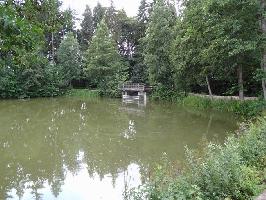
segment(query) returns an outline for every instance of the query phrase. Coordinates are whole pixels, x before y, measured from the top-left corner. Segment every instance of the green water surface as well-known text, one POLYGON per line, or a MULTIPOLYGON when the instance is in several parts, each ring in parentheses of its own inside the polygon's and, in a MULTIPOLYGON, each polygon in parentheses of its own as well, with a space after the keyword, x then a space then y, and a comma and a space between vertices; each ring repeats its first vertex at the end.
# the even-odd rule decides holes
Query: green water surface
POLYGON ((69 200, 121 200, 125 189, 138 186, 150 176, 154 164, 160 161, 163 154, 167 154, 168 158, 174 163, 182 163, 184 156, 184 146, 191 148, 197 148, 205 141, 213 140, 223 142, 228 132, 234 131, 237 127, 235 119, 231 114, 196 111, 165 102, 159 103, 150 102, 146 105, 124 104, 120 100, 104 99, 65 98, 24 100, 0 100, 0 200, 13 199, 28 200, 35 199, 52 200, 56 199, 69 200))

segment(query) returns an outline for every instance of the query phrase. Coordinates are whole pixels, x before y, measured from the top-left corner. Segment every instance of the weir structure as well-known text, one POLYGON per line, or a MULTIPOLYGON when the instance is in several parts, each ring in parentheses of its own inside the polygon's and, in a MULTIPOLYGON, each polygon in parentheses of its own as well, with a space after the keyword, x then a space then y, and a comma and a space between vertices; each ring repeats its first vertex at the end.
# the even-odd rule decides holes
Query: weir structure
POLYGON ((125 83, 120 86, 120 90, 122 91, 122 97, 123 101, 130 102, 138 101, 138 102, 142 101, 146 106, 147 98, 147 91, 148 93, 151 89, 151 87, 146 85, 142 83, 125 83))

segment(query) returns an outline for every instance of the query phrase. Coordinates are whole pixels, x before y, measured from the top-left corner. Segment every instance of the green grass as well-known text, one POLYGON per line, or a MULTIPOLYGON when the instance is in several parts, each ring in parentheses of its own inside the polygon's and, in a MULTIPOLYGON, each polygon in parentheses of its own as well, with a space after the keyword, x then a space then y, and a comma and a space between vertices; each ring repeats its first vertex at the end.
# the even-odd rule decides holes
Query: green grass
POLYGON ((79 89, 73 89, 69 91, 66 94, 66 96, 76 97, 89 98, 95 98, 100 97, 100 92, 97 90, 80 89, 79 89))
POLYGON ((212 143, 207 144, 205 148, 199 152, 186 150, 186 166, 178 172, 165 160, 162 164, 158 165, 155 172, 150 180, 150 182, 128 192, 126 196, 128 200, 140 200, 144 199, 155 200, 247 200, 255 199, 265 186, 266 174, 266 118, 262 118, 253 124, 243 124, 237 135, 234 135, 227 138, 224 145, 220 145, 212 143))
POLYGON ((182 105, 194 108, 201 110, 211 109, 212 110, 223 111, 228 112, 232 112, 238 116, 247 119, 253 118, 258 116, 262 114, 266 107, 266 105, 265 101, 261 100, 238 101, 236 100, 221 100, 209 99, 201 97, 193 96, 188 96, 177 100, 178 104, 182 104, 182 105))

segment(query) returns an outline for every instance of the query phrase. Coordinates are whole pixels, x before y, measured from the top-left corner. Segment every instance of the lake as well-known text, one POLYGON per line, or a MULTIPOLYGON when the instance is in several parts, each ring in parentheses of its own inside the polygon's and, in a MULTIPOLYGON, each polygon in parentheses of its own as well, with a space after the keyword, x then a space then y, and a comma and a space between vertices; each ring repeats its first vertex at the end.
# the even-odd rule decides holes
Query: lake
POLYGON ((145 182, 150 176, 155 163, 159 162, 165 153, 172 163, 181 164, 184 159, 184 147, 197 148, 205 141, 216 141, 222 143, 229 132, 236 130, 238 124, 231 113, 201 112, 164 102, 150 102, 146 105, 124 104, 118 99, 90 99, 69 97, 49 99, 15 100, 0 100, 0 200, 12 199, 28 200, 35 199, 52 200, 56 199, 69 200, 122 200, 124 191, 129 188, 135 187, 145 182))

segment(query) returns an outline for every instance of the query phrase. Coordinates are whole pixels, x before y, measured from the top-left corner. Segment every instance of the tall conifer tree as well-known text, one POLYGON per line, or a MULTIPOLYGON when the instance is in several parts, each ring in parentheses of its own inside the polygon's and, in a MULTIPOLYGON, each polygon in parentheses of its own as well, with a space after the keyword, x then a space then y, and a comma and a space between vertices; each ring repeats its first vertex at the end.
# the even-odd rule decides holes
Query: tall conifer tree
POLYGON ((68 33, 64 39, 61 43, 59 48, 58 51, 58 59, 60 70, 60 74, 62 77, 62 81, 64 81, 63 85, 69 85, 73 79, 78 79, 81 73, 81 55, 80 48, 79 44, 77 40, 74 36, 73 33, 68 33))
POLYGON ((85 10, 84 15, 83 13, 84 18, 81 24, 81 45, 82 49, 86 50, 87 49, 89 44, 91 41, 94 31, 93 17, 92 12, 89 6, 87 5, 85 10))
POLYGON ((98 1, 98 3, 94 9, 93 10, 93 22, 94 30, 96 29, 98 25, 102 20, 103 19, 104 19, 106 11, 106 10, 98 1))
POLYGON ((171 63, 170 56, 171 45, 173 41, 174 35, 173 28, 175 24, 176 20, 176 16, 173 14, 172 9, 169 5, 165 0, 158 0, 155 5, 152 13, 146 34, 145 38, 143 39, 144 45, 144 52, 145 64, 148 66, 150 83, 171 89, 173 86, 173 75, 174 69, 171 63))
POLYGON ((97 29, 94 37, 93 38, 90 46, 86 53, 86 71, 88 76, 98 89, 100 89, 103 94, 112 96, 116 96, 118 93, 118 85, 125 81, 127 78, 127 73, 126 75, 127 68, 121 57, 118 52, 116 44, 112 37, 104 20, 102 20, 97 29))

